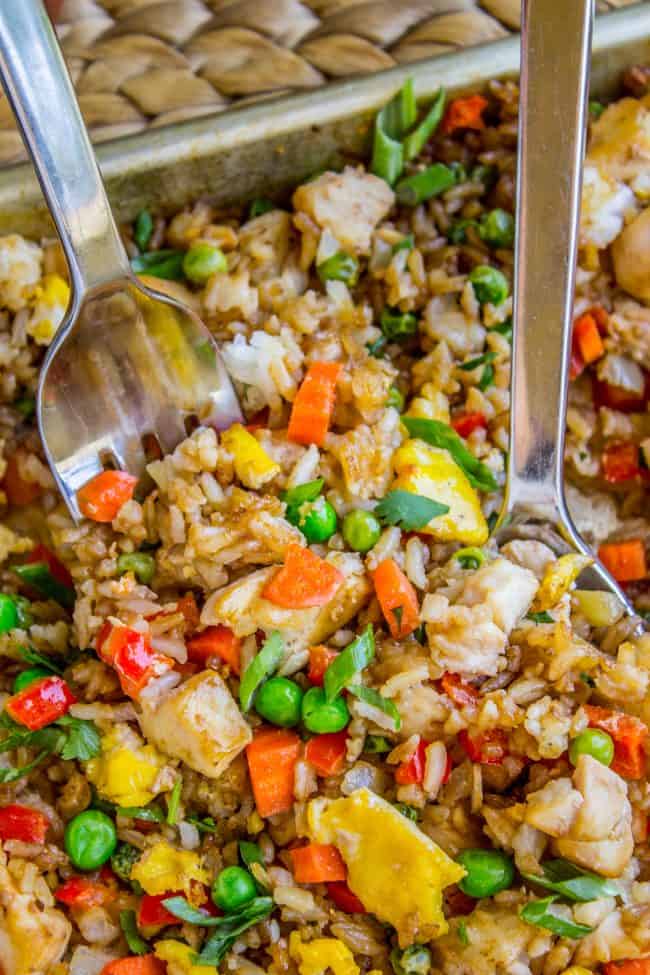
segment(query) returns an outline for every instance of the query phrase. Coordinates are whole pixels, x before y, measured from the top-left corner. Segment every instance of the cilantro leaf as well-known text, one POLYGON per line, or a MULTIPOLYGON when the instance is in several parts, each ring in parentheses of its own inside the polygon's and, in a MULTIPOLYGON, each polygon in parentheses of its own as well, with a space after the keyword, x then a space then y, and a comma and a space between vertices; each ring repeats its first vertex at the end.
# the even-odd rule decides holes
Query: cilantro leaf
POLYGON ((188 923, 213 928, 213 932, 204 944, 198 959, 199 964, 217 965, 221 962, 239 935, 255 924, 267 917, 273 909, 273 901, 271 897, 257 897, 238 910, 219 917, 215 917, 201 910, 194 908, 184 897, 174 896, 163 900, 164 907, 177 918, 188 923))
POLYGON ((217 831, 217 825, 215 821, 212 817, 202 817, 191 815, 186 817, 186 821, 195 826, 200 833, 211 833, 217 831))
POLYGON ((549 623, 553 623, 554 621, 553 617, 546 611, 542 611, 538 612, 529 612, 525 618, 537 624, 549 623))
POLYGON ((48 756, 49 752, 44 750, 40 752, 34 760, 26 765, 21 767, 14 767, 0 768, 0 783, 4 784, 16 781, 28 774, 35 768, 48 756))
POLYGON ((403 490, 396 489, 389 492, 378 504, 375 508, 375 513, 385 524, 398 525, 406 531, 417 531, 425 527, 433 518, 446 514, 449 510, 449 506, 438 502, 427 497, 403 490))
POLYGON ((42 667, 57 675, 62 675, 63 669, 55 664, 50 657, 41 654, 31 647, 24 646, 19 648, 18 652, 22 660, 29 664, 42 667))
POLYGON ((412 437, 420 439, 433 446, 447 450, 458 465, 464 472, 472 485, 482 491, 487 492, 495 491, 498 487, 494 476, 488 467, 471 453, 457 433, 448 425, 436 420, 404 416, 402 422, 412 437))
POLYGON ((100 754, 101 748, 101 743, 99 731, 93 722, 83 719, 76 718, 66 715, 58 720, 57 724, 66 728, 66 740, 60 752, 61 756, 65 761, 75 759, 86 761, 100 754))

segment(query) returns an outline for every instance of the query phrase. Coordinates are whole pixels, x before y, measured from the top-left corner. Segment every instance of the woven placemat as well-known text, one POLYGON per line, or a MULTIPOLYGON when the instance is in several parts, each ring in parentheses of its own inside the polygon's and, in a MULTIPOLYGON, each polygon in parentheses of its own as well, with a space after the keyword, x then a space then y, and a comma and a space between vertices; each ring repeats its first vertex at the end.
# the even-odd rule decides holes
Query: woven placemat
MULTIPOLYGON (((332 80, 373 72, 468 46, 490 42, 519 29, 521 0, 230 0, 65 0, 59 17, 58 32, 83 113, 94 140, 101 141, 223 110, 244 101, 323 85, 332 80)), ((5 98, 0 101, 0 164, 24 159, 24 149, 5 98)), ((598 0, 599 13, 629 5, 636 0, 598 0)))

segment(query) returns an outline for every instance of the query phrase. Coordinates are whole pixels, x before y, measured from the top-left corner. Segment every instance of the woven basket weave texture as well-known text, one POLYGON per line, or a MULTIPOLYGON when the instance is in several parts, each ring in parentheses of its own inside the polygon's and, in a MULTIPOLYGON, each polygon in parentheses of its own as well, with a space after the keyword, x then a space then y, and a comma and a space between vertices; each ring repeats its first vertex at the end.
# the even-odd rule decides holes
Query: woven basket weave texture
MULTIPOLYGON (((520 0, 65 0, 57 29, 87 125, 97 142, 224 110, 233 104, 316 87, 337 79, 372 72, 469 46, 493 41, 519 29, 520 0)), ((24 159, 24 150, 6 99, 0 99, 0 164, 24 159)), ((631 4, 634 0, 597 0, 600 13, 631 4)))

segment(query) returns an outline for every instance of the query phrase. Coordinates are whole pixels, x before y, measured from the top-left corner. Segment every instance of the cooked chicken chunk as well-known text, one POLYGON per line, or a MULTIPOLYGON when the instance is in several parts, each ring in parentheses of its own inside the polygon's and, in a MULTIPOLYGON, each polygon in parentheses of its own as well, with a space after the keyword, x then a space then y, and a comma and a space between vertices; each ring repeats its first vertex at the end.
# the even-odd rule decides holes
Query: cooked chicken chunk
POLYGON ((617 877, 623 873, 632 855, 634 845, 631 826, 631 807, 627 797, 627 785, 616 773, 590 756, 582 754, 574 771, 572 783, 567 777, 555 780, 528 796, 524 816, 527 823, 554 838, 554 848, 557 854, 585 868, 607 876, 617 877))
POLYGON ((261 594, 266 584, 278 569, 274 566, 258 570, 212 594, 206 603, 201 615, 201 622, 206 625, 223 624, 229 626, 239 638, 251 635, 259 629, 269 632, 277 629, 282 633, 287 651, 293 652, 324 641, 356 614, 370 595, 370 585, 360 558, 350 553, 331 553, 326 559, 344 574, 344 581, 332 600, 324 606, 301 610, 291 610, 280 607, 263 598, 261 594))
POLYGON ((208 671, 198 674, 161 696, 148 695, 141 698, 142 710, 139 719, 143 733, 150 742, 171 757, 179 758, 191 768, 210 778, 218 778, 252 738, 250 728, 242 716, 224 681, 216 672, 208 671))
POLYGON ((443 669, 462 674, 494 676, 502 667, 509 633, 528 610, 538 587, 538 581, 532 572, 505 559, 498 558, 470 575, 455 602, 451 605, 447 596, 437 593, 426 597, 422 609, 432 658, 443 669))
POLYGON ((55 965, 62 960, 72 932, 72 926, 63 913, 53 906, 54 901, 50 890, 34 865, 22 859, 7 860, 0 849, 0 969, 10 975, 49 975, 55 965))
POLYGON ((582 794, 583 802, 568 833, 555 841, 555 847, 560 855, 585 868, 607 876, 617 877, 623 873, 632 855, 634 846, 631 824, 631 809, 624 780, 609 768, 587 755, 581 755, 573 777, 574 787, 582 794))
POLYGON ((326 172, 317 179, 300 186, 294 193, 293 202, 296 211, 303 211, 322 229, 327 228, 336 238, 343 248, 356 253, 368 253, 371 245, 371 235, 375 227, 387 214, 394 202, 394 193, 385 181, 371 174, 347 166, 342 173, 326 172))
POLYGON ((647 207, 630 223, 625 228, 612 245, 612 256, 617 284, 634 297, 645 302, 650 302, 650 207, 647 207))

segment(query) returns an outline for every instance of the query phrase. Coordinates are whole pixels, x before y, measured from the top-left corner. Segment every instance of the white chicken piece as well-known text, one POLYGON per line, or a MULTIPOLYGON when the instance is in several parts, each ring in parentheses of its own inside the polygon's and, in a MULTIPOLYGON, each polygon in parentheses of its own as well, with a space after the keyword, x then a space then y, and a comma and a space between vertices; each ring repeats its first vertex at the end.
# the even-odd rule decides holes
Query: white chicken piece
POLYGON ((650 207, 647 207, 630 223, 625 228, 612 245, 612 256, 616 280, 619 286, 634 297, 646 303, 650 303, 650 207))
POLYGON ((298 187, 293 196, 294 210, 304 212, 322 229, 328 229, 336 238, 344 249, 359 254, 370 253, 372 231, 387 214, 394 202, 394 193, 385 181, 369 173, 347 166, 342 173, 325 172, 317 179, 298 187))
POLYGON ((581 755, 573 776, 574 786, 584 798, 569 832, 554 842, 558 854, 587 869, 609 877, 618 877, 623 873, 631 858, 634 847, 632 831, 632 814, 625 781, 609 768, 588 755, 581 755))
POLYGON ((287 654, 321 643, 353 617, 370 596, 371 587, 360 557, 350 553, 330 553, 326 560, 343 574, 344 581, 332 599, 323 607, 295 610, 280 607, 261 596, 264 587, 277 570, 276 566, 260 569, 213 593, 206 602, 201 615, 201 622, 205 625, 225 624, 239 637, 246 637, 261 629, 266 631, 279 630, 283 637, 287 654))
POLYGON ((143 733, 148 740, 168 756, 180 759, 196 771, 210 778, 217 779, 252 739, 252 733, 223 679, 215 671, 206 671, 198 674, 166 693, 146 695, 141 698, 142 709, 139 720, 143 733))
POLYGON ((583 796, 573 787, 570 778, 564 777, 550 781, 540 789, 528 795, 524 815, 525 822, 529 825, 552 837, 559 837, 567 834, 571 827, 583 802, 583 796))
POLYGON ((550 949, 551 935, 521 920, 512 904, 507 906, 497 904, 490 900, 484 900, 468 916, 454 919, 449 932, 435 943, 435 951, 438 962, 434 970, 452 975, 488 975, 531 972, 527 962, 521 962, 529 957, 529 948, 535 945, 535 957, 539 957, 550 949), (459 921, 464 923, 464 936, 462 941, 459 930, 459 921))
POLYGON ((622 230, 626 214, 635 211, 635 197, 633 192, 625 183, 621 183, 608 173, 599 171, 598 167, 587 162, 584 167, 581 212, 580 246, 593 246, 600 250, 609 246, 622 230))
POLYGON ((430 652, 435 663, 443 669, 462 674, 494 676, 503 666, 509 633, 529 609, 538 587, 538 581, 531 571, 502 558, 497 558, 469 575, 453 605, 445 595, 438 593, 427 596, 423 603, 421 615, 425 622, 430 652))
POLYGON ((475 353, 482 349, 485 341, 486 331, 479 321, 469 319, 459 305, 455 295, 443 295, 433 297, 426 306, 421 324, 425 334, 439 342, 445 342, 455 356, 461 358, 475 353))
POLYGON ((34 864, 18 858, 8 861, 0 849, 0 969, 8 975, 48 975, 56 964, 62 960, 72 932, 72 926, 62 912, 54 907, 54 899, 45 881, 34 864))

